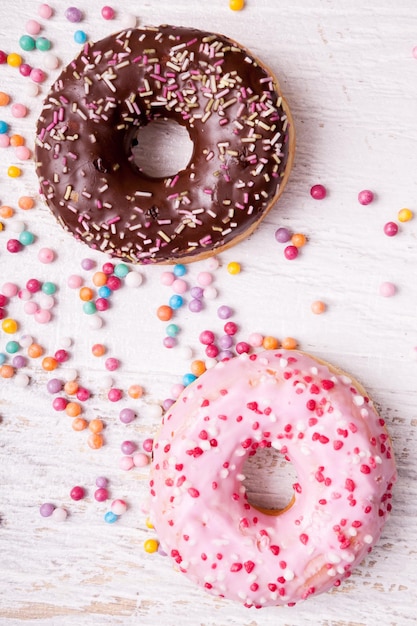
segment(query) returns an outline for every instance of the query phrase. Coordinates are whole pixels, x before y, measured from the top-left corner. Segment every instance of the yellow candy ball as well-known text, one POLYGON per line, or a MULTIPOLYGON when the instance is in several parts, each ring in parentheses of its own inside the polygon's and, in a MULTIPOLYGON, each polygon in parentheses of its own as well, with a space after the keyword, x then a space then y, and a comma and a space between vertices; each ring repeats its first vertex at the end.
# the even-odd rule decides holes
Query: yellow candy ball
POLYGON ((398 220, 401 222, 405 222, 409 221, 413 218, 414 214, 411 210, 407 208, 402 208, 398 213, 398 220))
POLYGON ((241 272, 241 267, 239 263, 237 262, 230 262, 227 266, 227 270, 231 275, 235 275, 241 272))
POLYGON ((146 527, 150 529, 154 529, 154 527, 150 519, 151 518, 147 518, 145 524, 146 522, 146 527))
POLYGON ((159 546, 159 542, 155 539, 149 539, 144 542, 144 550, 148 553, 153 553, 157 551, 159 546))
POLYGON ((15 67, 19 67, 22 63, 22 58, 19 54, 15 53, 12 53, 7 56, 7 64, 10 66, 15 67))
POLYGON ((243 9, 245 4, 245 0, 229 0, 229 8, 234 11, 239 11, 243 9))
POLYGON ((8 170, 7 172, 9 177, 14 178, 16 178, 20 176, 21 174, 21 170, 19 167, 15 166, 9 166, 8 170))
POLYGON ((2 222, 0 222, 0 232, 3 230, 4 226, 2 222))
POLYGON ((12 334, 16 332, 18 328, 18 323, 13 319, 9 318, 5 318, 2 322, 2 329, 5 333, 12 334))

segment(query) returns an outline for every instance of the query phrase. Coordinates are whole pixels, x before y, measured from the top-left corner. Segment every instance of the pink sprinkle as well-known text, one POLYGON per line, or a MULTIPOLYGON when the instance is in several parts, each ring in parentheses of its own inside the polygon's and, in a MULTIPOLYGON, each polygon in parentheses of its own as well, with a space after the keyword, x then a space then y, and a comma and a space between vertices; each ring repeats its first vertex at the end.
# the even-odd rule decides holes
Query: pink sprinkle
POLYGON ((196 489, 192 487, 191 486, 188 490, 189 495, 194 498, 196 498, 200 496, 200 492, 196 489))

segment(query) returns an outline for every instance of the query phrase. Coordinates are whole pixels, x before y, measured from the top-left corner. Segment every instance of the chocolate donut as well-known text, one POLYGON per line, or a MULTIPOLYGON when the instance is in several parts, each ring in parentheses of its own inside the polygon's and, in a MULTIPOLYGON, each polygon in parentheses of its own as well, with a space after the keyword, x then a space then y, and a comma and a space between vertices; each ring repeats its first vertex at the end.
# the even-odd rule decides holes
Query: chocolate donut
POLYGON ((250 234, 279 196, 288 177, 292 161, 294 135, 288 109, 270 72, 246 50, 224 36, 189 28, 162 26, 124 31, 85 45, 78 57, 66 67, 51 88, 38 121, 36 144, 36 165, 42 196, 62 226, 91 247, 134 263, 162 263, 195 260, 220 251, 250 234), (193 153, 189 164, 173 176, 158 178, 150 177, 135 164, 133 149, 138 129, 156 119, 173 120, 186 128, 193 144, 193 153))

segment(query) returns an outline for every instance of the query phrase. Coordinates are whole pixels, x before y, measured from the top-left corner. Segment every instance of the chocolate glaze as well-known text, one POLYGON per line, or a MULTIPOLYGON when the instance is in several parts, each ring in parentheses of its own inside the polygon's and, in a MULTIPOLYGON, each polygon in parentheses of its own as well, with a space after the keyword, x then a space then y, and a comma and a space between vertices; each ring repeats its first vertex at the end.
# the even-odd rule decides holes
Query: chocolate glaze
POLYGON ((266 68, 245 50, 224 36, 188 28, 163 26, 121 32, 94 43, 86 44, 79 56, 64 69, 47 96, 37 127, 36 160, 42 195, 62 226, 91 247, 134 263, 154 263, 190 259, 204 253, 213 253, 239 236, 251 232, 276 198, 289 161, 289 124, 276 83, 266 68), (187 167, 169 178, 150 178, 133 161, 132 146, 138 127, 157 118, 172 119, 186 127, 194 146, 193 154, 187 167))

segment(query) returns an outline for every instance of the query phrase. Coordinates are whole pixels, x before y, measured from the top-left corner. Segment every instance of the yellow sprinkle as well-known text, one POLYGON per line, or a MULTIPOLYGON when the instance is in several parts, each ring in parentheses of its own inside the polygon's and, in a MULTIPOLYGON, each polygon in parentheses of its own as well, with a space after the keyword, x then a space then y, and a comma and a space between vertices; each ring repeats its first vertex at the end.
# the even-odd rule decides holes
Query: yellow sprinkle
POLYGON ((411 210, 407 208, 402 208, 398 213, 398 220, 401 222, 405 222, 409 221, 413 218, 414 214, 411 210))
POLYGON ((159 546, 159 542, 155 539, 149 539, 144 542, 144 550, 149 553, 153 553, 157 551, 159 546))

